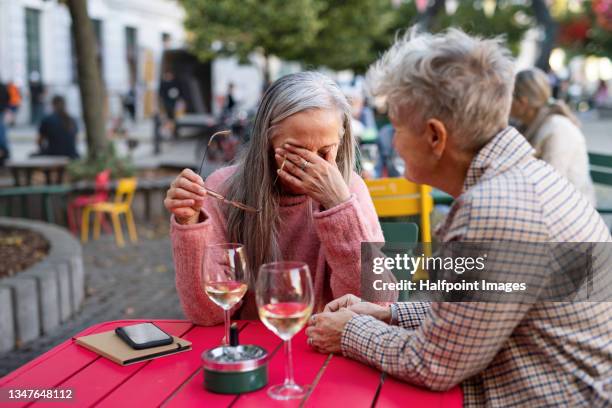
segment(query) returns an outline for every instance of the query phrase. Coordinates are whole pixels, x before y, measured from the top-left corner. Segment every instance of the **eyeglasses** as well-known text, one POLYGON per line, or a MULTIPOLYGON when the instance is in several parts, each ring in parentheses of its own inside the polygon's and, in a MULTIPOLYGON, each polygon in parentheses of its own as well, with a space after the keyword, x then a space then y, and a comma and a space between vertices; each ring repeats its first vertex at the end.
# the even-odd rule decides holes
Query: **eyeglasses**
MULTIPOLYGON (((226 198, 221 194, 215 191, 205 187, 204 188, 210 196, 225 203, 233 206, 244 211, 252 213, 257 213, 261 211, 261 209, 257 209, 248 205, 236 201, 230 200, 226 198)), ((215 133, 211 136, 206 146, 202 160, 198 171, 198 175, 201 175, 202 169, 207 158, 208 150, 214 139, 218 136, 227 136, 231 134, 231 130, 224 130, 215 133)))

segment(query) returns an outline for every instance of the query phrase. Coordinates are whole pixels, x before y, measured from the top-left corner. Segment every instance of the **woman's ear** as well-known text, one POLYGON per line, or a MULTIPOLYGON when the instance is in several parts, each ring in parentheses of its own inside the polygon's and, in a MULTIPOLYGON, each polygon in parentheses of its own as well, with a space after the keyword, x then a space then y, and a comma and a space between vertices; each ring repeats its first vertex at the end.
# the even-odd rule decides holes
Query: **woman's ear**
POLYGON ((435 118, 427 120, 427 130, 426 128, 427 141, 433 154, 439 159, 441 158, 445 150, 448 138, 448 133, 446 127, 444 123, 435 118))

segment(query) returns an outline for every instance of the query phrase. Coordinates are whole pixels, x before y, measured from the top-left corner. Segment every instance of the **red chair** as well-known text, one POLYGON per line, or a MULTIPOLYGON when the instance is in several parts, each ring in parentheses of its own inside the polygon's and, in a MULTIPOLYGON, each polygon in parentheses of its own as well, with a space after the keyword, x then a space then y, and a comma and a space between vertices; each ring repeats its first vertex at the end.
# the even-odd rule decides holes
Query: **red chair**
MULTIPOLYGON (((67 217, 70 230, 73 234, 78 235, 79 227, 77 220, 81 220, 80 210, 89 205, 107 201, 109 196, 109 188, 111 171, 108 169, 97 174, 95 181, 95 189, 93 195, 81 195, 72 200, 68 206, 67 213, 67 217)), ((103 218, 103 226, 106 231, 110 229, 103 218)))

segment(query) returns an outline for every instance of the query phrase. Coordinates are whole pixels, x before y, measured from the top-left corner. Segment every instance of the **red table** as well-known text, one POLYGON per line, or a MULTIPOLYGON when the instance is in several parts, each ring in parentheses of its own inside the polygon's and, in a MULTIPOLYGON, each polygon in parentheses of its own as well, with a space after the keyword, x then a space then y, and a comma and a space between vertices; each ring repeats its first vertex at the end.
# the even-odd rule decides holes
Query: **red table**
MULTIPOLYGON (((200 355, 204 350, 218 345, 223 335, 223 326, 203 327, 179 320, 154 321, 168 333, 185 338, 193 343, 191 351, 122 367, 76 344, 70 339, 6 376, 0 379, 0 406, 106 407, 151 406, 178 407, 201 406, 263 407, 272 406, 295 407, 299 406, 324 407, 341 404, 352 408, 376 406, 385 407, 403 406, 422 407, 462 407, 462 394, 459 387, 443 393, 429 391, 400 382, 369 367, 336 355, 324 355, 314 352, 307 346, 304 331, 293 337, 293 349, 296 381, 301 384, 315 384, 305 401, 277 402, 267 396, 265 389, 237 396, 216 394, 204 390, 200 355), (72 389, 74 393, 71 402, 55 400, 24 401, 7 403, 8 389, 72 389)), ((240 323, 240 343, 245 344, 258 344, 273 354, 269 364, 269 385, 282 382, 284 374, 284 357, 280 339, 267 330, 259 321, 244 321, 240 323)), ((124 320, 98 324, 80 333, 82 335, 111 330, 118 326, 137 323, 144 320, 124 320)))

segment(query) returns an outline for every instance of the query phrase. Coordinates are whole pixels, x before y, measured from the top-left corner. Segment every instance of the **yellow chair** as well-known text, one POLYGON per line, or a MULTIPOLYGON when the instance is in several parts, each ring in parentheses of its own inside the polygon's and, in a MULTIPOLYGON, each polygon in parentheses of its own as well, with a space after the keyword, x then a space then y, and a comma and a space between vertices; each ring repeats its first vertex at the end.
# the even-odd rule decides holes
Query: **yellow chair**
POLYGON ((102 216, 106 213, 110 214, 112 220, 115 237, 118 246, 122 247, 125 245, 119 215, 125 214, 129 236, 131 241, 135 243, 138 239, 132 212, 131 207, 137 184, 137 178, 123 178, 118 181, 114 202, 105 202, 92 204, 85 207, 82 216, 82 223, 81 238, 82 242, 87 242, 89 233, 89 223, 90 213, 95 213, 93 235, 94 240, 98 239, 100 235, 100 224, 102 216))
POLYGON ((421 241, 425 243, 431 242, 431 227, 430 216, 433 209, 433 200, 431 196, 431 187, 426 185, 421 185, 409 182, 408 180, 399 177, 397 178, 386 178, 365 180, 374 204, 377 214, 381 218, 420 215, 421 241))

